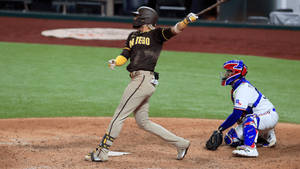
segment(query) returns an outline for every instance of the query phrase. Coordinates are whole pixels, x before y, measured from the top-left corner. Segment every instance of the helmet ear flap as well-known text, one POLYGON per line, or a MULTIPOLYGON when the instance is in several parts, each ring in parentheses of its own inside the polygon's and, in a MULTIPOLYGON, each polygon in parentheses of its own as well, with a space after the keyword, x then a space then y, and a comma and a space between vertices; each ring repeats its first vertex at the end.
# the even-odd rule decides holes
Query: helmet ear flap
POLYGON ((241 75, 244 76, 247 74, 247 67, 244 65, 241 72, 241 75))

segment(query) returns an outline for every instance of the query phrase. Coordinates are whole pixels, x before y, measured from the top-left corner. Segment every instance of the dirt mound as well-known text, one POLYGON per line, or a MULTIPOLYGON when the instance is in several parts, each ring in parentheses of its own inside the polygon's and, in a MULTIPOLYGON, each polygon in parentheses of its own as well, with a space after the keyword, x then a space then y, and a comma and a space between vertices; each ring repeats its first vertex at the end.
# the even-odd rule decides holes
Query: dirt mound
POLYGON ((138 128, 133 118, 128 118, 119 137, 115 140, 114 144, 111 148, 112 151, 129 152, 132 154, 115 157, 110 157, 109 161, 104 163, 95 163, 84 161, 84 155, 96 147, 109 123, 111 118, 94 117, 77 117, 75 118, 40 118, 18 119, 0 119, 0 168, 14 168, 39 169, 62 168, 166 168, 251 168, 285 168, 294 169, 299 168, 300 160, 300 134, 299 136, 300 125, 292 124, 279 123, 276 128, 276 132, 278 141, 276 148, 257 148, 260 154, 258 158, 243 158, 233 157, 231 153, 233 149, 227 146, 223 145, 216 151, 209 151, 204 148, 205 142, 213 130, 217 128, 221 121, 215 120, 198 119, 176 118, 152 118, 153 121, 158 123, 178 135, 191 140, 191 147, 185 159, 181 161, 176 160, 176 149, 157 137, 138 128))

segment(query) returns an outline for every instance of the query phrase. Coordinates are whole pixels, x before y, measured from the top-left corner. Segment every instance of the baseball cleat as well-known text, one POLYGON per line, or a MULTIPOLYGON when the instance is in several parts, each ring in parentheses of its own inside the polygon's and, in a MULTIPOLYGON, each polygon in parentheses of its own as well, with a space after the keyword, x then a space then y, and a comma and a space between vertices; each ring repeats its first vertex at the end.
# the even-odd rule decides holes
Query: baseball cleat
POLYGON ((264 144, 263 147, 274 147, 276 144, 276 137, 274 129, 273 129, 268 132, 268 136, 267 140, 268 144, 264 144))
POLYGON ((88 161, 92 161, 91 157, 93 153, 92 151, 90 154, 89 152, 86 156, 85 154, 85 160, 88 161))
POLYGON ((185 156, 186 155, 190 145, 190 142, 188 142, 188 146, 184 148, 177 148, 177 152, 178 152, 177 156, 177 160, 182 160, 185 156))
POLYGON ((263 147, 269 147, 267 148, 275 147, 276 143, 276 139, 275 141, 273 141, 263 145, 263 147))
POLYGON ((237 149, 232 152, 233 154, 237 156, 248 157, 258 157, 258 155, 259 155, 257 150, 255 146, 255 148, 252 148, 248 146, 242 145, 243 146, 238 146, 237 149))
POLYGON ((87 161, 98 162, 104 162, 108 161, 108 152, 109 150, 99 147, 97 149, 92 152, 87 154, 85 157, 86 162, 87 161))
POLYGON ((276 137, 274 129, 273 129, 269 131, 268 132, 266 139, 264 136, 258 136, 257 142, 257 146, 262 147, 266 147, 270 148, 275 146, 276 144, 276 137))
POLYGON ((276 143, 276 137, 275 139, 269 140, 267 140, 263 143, 258 144, 258 146, 269 148, 275 147, 276 143))
POLYGON ((85 157, 85 160, 88 161, 95 161, 94 154, 94 152, 92 152, 88 153, 85 157))

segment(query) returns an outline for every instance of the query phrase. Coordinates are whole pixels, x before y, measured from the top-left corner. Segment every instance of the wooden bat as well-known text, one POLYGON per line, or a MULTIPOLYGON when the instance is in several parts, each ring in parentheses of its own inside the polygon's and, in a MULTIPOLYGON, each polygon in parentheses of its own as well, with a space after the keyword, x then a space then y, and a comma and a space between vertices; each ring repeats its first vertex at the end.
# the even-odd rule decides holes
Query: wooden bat
POLYGON ((196 16, 199 16, 214 8, 220 5, 225 2, 230 1, 228 0, 218 0, 218 2, 214 4, 203 10, 196 14, 196 16))

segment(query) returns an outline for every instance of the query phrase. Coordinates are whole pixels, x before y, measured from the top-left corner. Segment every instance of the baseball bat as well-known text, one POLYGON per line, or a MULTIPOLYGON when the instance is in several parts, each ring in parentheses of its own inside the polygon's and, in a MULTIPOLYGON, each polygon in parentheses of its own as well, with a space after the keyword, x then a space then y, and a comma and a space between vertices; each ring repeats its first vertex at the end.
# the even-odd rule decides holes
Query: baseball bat
POLYGON ((218 0, 218 2, 201 11, 195 15, 199 16, 214 8, 220 5, 225 2, 230 1, 228 0, 218 0))

